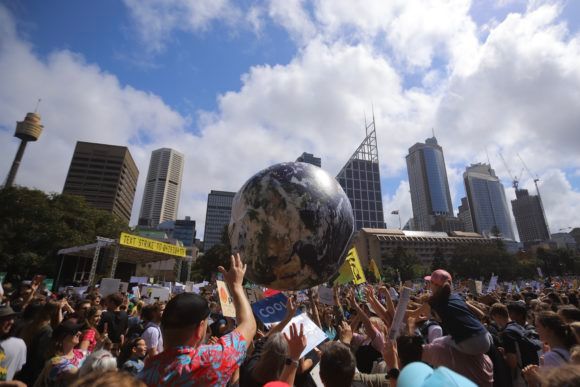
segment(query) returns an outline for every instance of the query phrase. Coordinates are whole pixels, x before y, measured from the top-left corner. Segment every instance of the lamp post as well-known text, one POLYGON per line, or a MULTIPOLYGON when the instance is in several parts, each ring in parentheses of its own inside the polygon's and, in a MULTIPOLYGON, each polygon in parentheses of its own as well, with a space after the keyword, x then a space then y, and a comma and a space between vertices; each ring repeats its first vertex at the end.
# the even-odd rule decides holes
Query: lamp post
POLYGON ((21 139, 21 142, 7 177, 4 187, 7 188, 12 187, 26 147, 27 143, 31 141, 37 141, 41 134, 44 126, 41 123, 41 118, 39 114, 35 112, 32 113, 28 113, 23 121, 17 122, 16 130, 14 136, 21 139))

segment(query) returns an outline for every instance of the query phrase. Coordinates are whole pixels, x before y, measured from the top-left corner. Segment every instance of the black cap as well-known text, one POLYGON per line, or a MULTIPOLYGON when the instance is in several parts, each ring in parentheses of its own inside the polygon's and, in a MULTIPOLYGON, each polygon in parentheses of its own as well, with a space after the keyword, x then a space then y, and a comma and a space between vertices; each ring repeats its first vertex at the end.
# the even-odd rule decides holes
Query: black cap
POLYGON ((64 321, 56 327, 52 334, 52 338, 56 340, 61 340, 68 336, 72 336, 78 333, 82 329, 83 325, 81 324, 77 324, 73 321, 69 319, 64 321))
POLYGON ((170 300, 167 304, 163 313, 161 324, 164 328, 177 329, 194 325, 197 325, 209 316, 210 310, 206 299, 197 294, 191 293, 181 293, 170 300))

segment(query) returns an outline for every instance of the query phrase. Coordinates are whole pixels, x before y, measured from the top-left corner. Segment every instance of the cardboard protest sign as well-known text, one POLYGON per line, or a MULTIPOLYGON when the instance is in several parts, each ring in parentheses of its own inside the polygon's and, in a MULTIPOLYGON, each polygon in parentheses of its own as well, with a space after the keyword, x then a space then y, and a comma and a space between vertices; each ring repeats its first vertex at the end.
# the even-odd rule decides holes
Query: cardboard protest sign
POLYGON ((398 336, 403 323, 403 319, 406 311, 407 306, 409 302, 412 289, 405 287, 403 287, 395 313, 391 327, 389 331, 389 338, 394 341, 398 336))
POLYGON ((162 302, 169 301, 170 295, 170 289, 162 287, 157 287, 147 286, 145 292, 147 299, 147 304, 152 304, 156 302, 162 302))
POLYGON ((216 282, 219 299, 223 316, 235 318, 236 317, 236 313, 232 298, 230 294, 229 290, 225 282, 217 280, 216 282))
POLYGON ((498 278, 498 276, 493 275, 490 280, 487 291, 487 293, 489 293, 495 290, 497 286, 498 278))
POLYGON ((319 301, 324 304, 329 305, 335 305, 333 289, 323 286, 319 286, 318 291, 319 301))
MULTIPOLYGON (((251 305, 256 316, 268 327, 275 323, 279 322, 285 318, 287 298, 283 293, 279 293, 271 297, 266 298, 251 305)), ((298 309, 298 313, 300 313, 300 309, 298 309)))
POLYGON ((475 296, 478 296, 482 294, 482 288, 483 284, 482 281, 470 280, 469 280, 468 284, 470 292, 475 296))
POLYGON ((300 355, 301 359, 315 347, 327 339, 326 334, 306 315, 308 314, 303 313, 292 318, 290 322, 285 326, 282 332, 286 333, 286 335, 290 336, 290 328, 291 324, 295 323, 299 334, 301 323, 303 326, 303 334, 307 339, 307 343, 306 347, 300 355))
POLYGON ((119 288, 121 283, 120 279, 107 278, 103 278, 101 281, 99 289, 99 292, 103 298, 111 294, 119 292, 119 288))
POLYGON ((82 297, 85 292, 87 292, 88 288, 88 286, 84 286, 82 287, 75 287, 73 291, 74 291, 75 295, 76 294, 80 297, 82 297))
POLYGON ((139 284, 146 283, 144 284, 148 283, 148 277, 144 277, 132 276, 131 275, 129 283, 135 283, 139 284))
POLYGON ((140 290, 138 286, 136 286, 132 288, 132 294, 133 294, 135 298, 139 300, 141 297, 141 295, 140 290))
POLYGON ((124 293, 124 294, 128 293, 128 291, 129 283, 125 282, 121 282, 119 288, 119 292, 124 293))

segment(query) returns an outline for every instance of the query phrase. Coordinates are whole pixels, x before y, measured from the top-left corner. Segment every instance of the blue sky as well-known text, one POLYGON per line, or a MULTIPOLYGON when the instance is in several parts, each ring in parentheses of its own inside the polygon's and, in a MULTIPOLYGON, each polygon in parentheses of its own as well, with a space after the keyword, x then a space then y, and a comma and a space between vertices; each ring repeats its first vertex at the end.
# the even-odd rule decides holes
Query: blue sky
MULTIPOLYGON (((0 85, 0 133, 2 140, 1 172, 6 172, 14 153, 13 126, 42 97, 41 111, 46 128, 42 149, 25 157, 19 183, 60 192, 76 139, 129 145, 142 173, 133 212, 136 219, 150 150, 170 145, 186 154, 186 172, 179 214, 193 216, 203 228, 206 196, 210 189, 236 190, 253 173, 271 163, 293 159, 306 150, 323 157, 323 166, 335 174, 364 136, 363 117, 375 106, 386 216, 390 226, 399 226, 388 214, 398 208, 405 222, 411 213, 404 157, 409 146, 428 137, 433 126, 445 153, 455 209, 464 193, 460 175, 470 162, 485 161, 486 146, 494 168, 503 179, 508 197, 514 197, 507 174, 497 155, 501 150, 515 170, 519 170, 518 152, 543 179, 548 217, 553 229, 576 224, 580 214, 579 97, 574 93, 580 86, 580 1, 467 0, 447 1, 418 0, 383 2, 272 0, 251 1, 203 0, 60 2, 4 0, 0 5, 0 85), (55 170, 40 174, 46 156, 54 160, 55 170)), ((528 177, 521 184, 533 187, 528 177)))

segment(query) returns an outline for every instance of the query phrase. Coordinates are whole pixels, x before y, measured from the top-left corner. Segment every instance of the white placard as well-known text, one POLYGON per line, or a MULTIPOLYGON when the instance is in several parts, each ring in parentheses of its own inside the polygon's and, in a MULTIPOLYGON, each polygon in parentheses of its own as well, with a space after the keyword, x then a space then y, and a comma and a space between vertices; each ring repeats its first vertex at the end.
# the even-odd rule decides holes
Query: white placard
POLYGON ((328 287, 323 286, 319 286, 318 290, 318 294, 320 302, 327 305, 335 305, 333 289, 328 287))
POLYGON ((309 318, 305 312, 299 315, 292 318, 290 322, 285 326, 282 332, 289 336, 290 334, 289 330, 292 323, 296 324, 299 334, 300 332, 300 324, 303 324, 303 332, 307 339, 307 343, 306 347, 299 357, 301 358, 311 351, 314 348, 327 339, 326 334, 309 318))
POLYGON ((402 325, 404 316, 409 302, 412 289, 405 287, 403 287, 395 313, 391 327, 389 331, 389 338, 394 341, 398 336, 402 325))
POLYGON ((253 304, 254 303, 264 299, 264 295, 262 289, 258 287, 255 287, 251 288, 247 288, 245 289, 249 302, 253 304))
POLYGON ((119 287, 119 291, 122 293, 126 294, 128 291, 129 283, 125 282, 121 282, 119 287))
POLYGON ((119 292, 119 288, 121 283, 120 279, 107 278, 103 278, 101 281, 99 289, 99 292, 103 298, 111 294, 119 292))
POLYGON ((498 278, 498 276, 493 275, 490 280, 487 291, 487 293, 489 293, 495 290, 497 286, 498 278))
POLYGON ((74 289, 74 293, 81 297, 83 296, 86 291, 87 293, 88 287, 89 286, 85 286, 81 287, 75 287, 74 289))
POLYGON ((136 286, 132 288, 132 292, 135 298, 135 299, 140 300, 141 296, 140 291, 138 286, 136 286))
POLYGON ((129 283, 134 283, 141 284, 146 283, 144 284, 148 283, 148 277, 144 277, 132 276, 131 275, 129 283))
POLYGON ((223 316, 229 317, 236 318, 236 313, 232 297, 226 284, 224 281, 216 280, 217 288, 223 316))
POLYGON ((170 289, 162 287, 155 287, 147 286, 145 292, 147 299, 147 304, 152 304, 158 301, 162 302, 169 301, 170 295, 170 289))

